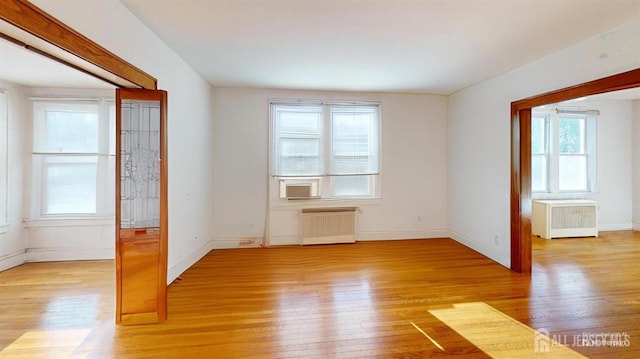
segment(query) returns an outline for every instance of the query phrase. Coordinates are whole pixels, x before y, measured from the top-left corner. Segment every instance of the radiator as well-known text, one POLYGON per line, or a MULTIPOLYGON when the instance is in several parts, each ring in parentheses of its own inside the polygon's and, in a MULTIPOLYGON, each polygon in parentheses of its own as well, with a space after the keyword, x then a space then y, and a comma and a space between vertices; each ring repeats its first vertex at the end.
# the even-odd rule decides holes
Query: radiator
POLYGON ((589 200, 537 200, 532 202, 532 234, 548 239, 566 237, 598 237, 598 202, 589 200))
POLYGON ((332 207, 330 208, 314 208, 302 209, 300 217, 300 225, 301 241, 302 245, 341 243, 355 243, 355 217, 356 207, 332 207))

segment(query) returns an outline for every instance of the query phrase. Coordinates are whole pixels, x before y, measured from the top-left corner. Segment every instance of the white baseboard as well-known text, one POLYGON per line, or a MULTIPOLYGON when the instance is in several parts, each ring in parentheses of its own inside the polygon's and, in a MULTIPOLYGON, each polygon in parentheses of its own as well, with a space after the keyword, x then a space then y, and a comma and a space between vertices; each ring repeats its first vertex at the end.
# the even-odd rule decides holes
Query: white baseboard
POLYGON ((220 249, 243 248, 253 248, 262 246, 262 241, 260 237, 248 237, 232 238, 226 237, 228 238, 214 238, 212 241, 213 249, 220 249))
POLYGON ((606 224, 599 224, 598 226, 598 230, 601 231, 618 231, 631 230, 635 227, 633 223, 608 223, 606 224))
POLYGON ((415 239, 438 238, 449 238, 450 236, 449 230, 445 229, 433 229, 429 230, 409 231, 362 231, 357 233, 356 240, 359 241, 382 240, 394 240, 415 239))
MULTIPOLYGON (((445 229, 436 229, 432 230, 410 231, 368 231, 358 232, 356 235, 356 241, 388 240, 420 239, 431 238, 449 238, 449 231, 445 229)), ((298 235, 281 235, 277 236, 271 236, 268 243, 270 246, 289 245, 300 245, 300 239, 298 235)))
POLYGON ((213 249, 214 249, 214 242, 215 241, 211 240, 187 257, 176 264, 168 268, 167 275, 167 286, 171 283, 183 273, 196 263, 213 249))
MULTIPOLYGON (((476 251, 494 261, 508 268, 511 268, 511 262, 510 253, 500 253, 495 249, 488 246, 462 234, 454 231, 450 231, 450 237, 461 244, 470 248, 476 251)), ((506 247, 504 244, 500 247, 502 248, 506 247)))
POLYGON ((115 257, 115 252, 113 248, 71 248, 54 247, 50 248, 28 248, 26 251, 27 262, 67 261, 84 260, 113 260, 115 257))
POLYGON ((26 250, 21 250, 16 252, 0 256, 0 271, 2 271, 18 266, 27 262, 26 250))
POLYGON ((633 230, 636 231, 640 231, 640 223, 637 222, 633 224, 633 230))
POLYGON ((294 245, 301 245, 301 240, 299 236, 297 235, 281 235, 279 236, 270 236, 268 240, 268 246, 294 245))

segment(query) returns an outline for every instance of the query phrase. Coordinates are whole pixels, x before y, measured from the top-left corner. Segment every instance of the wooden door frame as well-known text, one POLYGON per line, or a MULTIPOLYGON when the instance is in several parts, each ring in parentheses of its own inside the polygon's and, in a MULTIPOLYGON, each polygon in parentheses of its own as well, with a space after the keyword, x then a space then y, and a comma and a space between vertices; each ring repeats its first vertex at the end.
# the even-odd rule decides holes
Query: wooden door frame
POLYGON ((576 98, 632 88, 640 86, 640 68, 535 96, 516 101, 511 103, 511 171, 510 210, 511 257, 511 269, 516 272, 531 273, 532 260, 531 247, 531 123, 531 111, 533 107, 570 100, 576 98))
MULTIPOLYGON (((81 34, 28 1, 24 0, 1 0, 0 5, 0 19, 27 33, 40 39, 78 58, 78 62, 84 62, 92 65, 134 85, 130 86, 115 84, 120 87, 136 87, 153 90, 157 90, 157 80, 153 77, 127 62, 81 34)), ((49 54, 41 49, 36 48, 31 44, 19 42, 19 44, 28 49, 70 66, 75 67, 72 63, 53 54, 49 54)), ((114 84, 114 82, 108 79, 102 74, 90 70, 84 71, 107 82, 114 84)))

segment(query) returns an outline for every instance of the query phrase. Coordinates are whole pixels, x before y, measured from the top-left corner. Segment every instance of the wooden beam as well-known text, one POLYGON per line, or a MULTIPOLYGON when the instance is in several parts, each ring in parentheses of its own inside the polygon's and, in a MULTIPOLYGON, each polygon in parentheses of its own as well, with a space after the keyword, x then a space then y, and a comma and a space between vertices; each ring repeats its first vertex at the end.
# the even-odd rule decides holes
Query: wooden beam
POLYGON ((151 76, 102 47, 26 0, 2 0, 0 4, 0 18, 10 24, 83 60, 107 72, 145 89, 157 90, 157 80, 151 76))

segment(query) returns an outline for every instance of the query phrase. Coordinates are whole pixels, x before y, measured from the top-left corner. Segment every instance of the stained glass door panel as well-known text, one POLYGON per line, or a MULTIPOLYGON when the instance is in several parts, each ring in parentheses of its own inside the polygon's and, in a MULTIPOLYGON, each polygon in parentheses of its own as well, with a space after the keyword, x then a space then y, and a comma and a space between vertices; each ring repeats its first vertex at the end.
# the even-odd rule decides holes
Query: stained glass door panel
POLYGON ((116 175, 117 179, 116 210, 117 235, 116 256, 116 322, 123 324, 142 324, 162 322, 166 319, 167 216, 166 199, 167 190, 166 159, 166 92, 146 90, 117 89, 117 114, 116 175))

